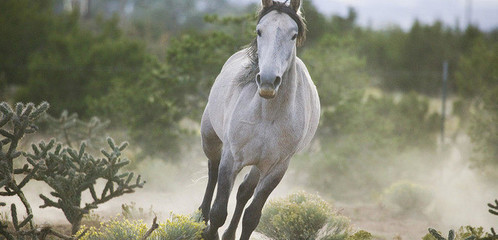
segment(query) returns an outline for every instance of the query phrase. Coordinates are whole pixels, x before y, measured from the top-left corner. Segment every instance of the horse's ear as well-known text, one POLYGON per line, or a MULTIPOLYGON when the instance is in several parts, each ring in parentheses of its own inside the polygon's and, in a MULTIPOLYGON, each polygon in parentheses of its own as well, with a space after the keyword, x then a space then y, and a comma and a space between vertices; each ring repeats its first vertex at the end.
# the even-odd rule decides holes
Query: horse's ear
POLYGON ((262 4, 264 8, 271 7, 273 4, 273 0, 262 0, 262 4))
POLYGON ((291 1, 290 5, 292 9, 296 12, 298 12, 301 6, 301 0, 291 0, 291 1))

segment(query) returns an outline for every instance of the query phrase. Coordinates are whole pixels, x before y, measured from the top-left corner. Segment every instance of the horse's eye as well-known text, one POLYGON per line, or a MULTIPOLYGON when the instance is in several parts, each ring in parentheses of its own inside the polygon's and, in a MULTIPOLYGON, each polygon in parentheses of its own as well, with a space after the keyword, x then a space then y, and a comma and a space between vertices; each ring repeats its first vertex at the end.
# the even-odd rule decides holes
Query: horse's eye
POLYGON ((297 38, 297 34, 294 34, 292 38, 292 40, 295 40, 297 38))
POLYGON ((261 33, 262 35, 261 30, 257 30, 257 34, 260 38, 261 37, 261 33))

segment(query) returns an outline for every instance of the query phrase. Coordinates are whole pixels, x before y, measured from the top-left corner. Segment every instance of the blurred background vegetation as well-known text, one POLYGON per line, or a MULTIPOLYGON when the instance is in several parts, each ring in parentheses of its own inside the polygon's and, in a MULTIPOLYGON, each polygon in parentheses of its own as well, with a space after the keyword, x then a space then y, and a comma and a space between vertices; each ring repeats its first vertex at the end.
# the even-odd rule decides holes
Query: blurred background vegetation
MULTIPOLYGON (((39 103, 47 100, 51 105, 49 111, 54 117, 66 110, 85 120, 95 116, 112 121, 111 130, 121 131, 142 156, 155 156, 174 162, 176 155, 188 150, 187 144, 198 144, 198 123, 212 84, 223 64, 233 53, 251 42, 254 37, 256 5, 238 6, 224 0, 120 0, 82 1, 90 4, 78 6, 62 0, 1 0, 0 6, 0 100, 13 103, 18 101, 39 103)), ((462 136, 469 138, 473 147, 467 162, 491 179, 497 179, 498 157, 498 30, 484 32, 472 24, 463 29, 438 22, 427 24, 416 21, 407 31, 396 26, 374 29, 357 24, 357 12, 352 7, 346 16, 329 16, 321 14, 310 0, 304 0, 303 8, 309 31, 305 45, 297 53, 307 65, 320 94, 323 112, 319 129, 311 150, 300 156, 294 163, 303 169, 301 177, 312 187, 337 198, 366 197, 389 186, 393 179, 411 178, 410 172, 422 165, 437 165, 443 141, 440 136, 441 120, 440 101, 443 60, 449 63, 449 97, 447 122, 455 123, 448 127, 444 137, 446 145, 454 143, 462 136)))

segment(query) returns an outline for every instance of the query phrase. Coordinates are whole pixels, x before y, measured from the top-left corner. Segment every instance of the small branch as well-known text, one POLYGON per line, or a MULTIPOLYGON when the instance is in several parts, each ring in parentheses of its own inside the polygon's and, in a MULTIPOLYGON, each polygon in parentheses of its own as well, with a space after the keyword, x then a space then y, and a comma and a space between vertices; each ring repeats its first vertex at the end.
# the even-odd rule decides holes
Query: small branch
POLYGON ((490 203, 488 203, 488 207, 490 207, 489 212, 494 215, 498 215, 498 200, 495 200, 495 205, 494 205, 490 203))
POLYGON ((5 228, 0 227, 0 235, 4 236, 7 240, 15 240, 15 238, 8 232, 3 229, 5 228))
POLYGON ((0 192, 0 196, 13 196, 17 194, 15 192, 7 191, 9 192, 5 191, 7 192, 0 192))
MULTIPOLYGON (((23 192, 19 189, 14 189, 16 191, 19 198, 25 207, 27 215, 33 215, 31 207, 23 192)), ((30 229, 34 229, 34 223, 32 217, 29 221, 30 229)), ((17 186, 15 187, 17 188, 17 186)))
POLYGON ((151 227, 145 234, 142 238, 141 240, 145 240, 151 235, 153 231, 157 229, 160 226, 157 223, 157 216, 155 216, 154 220, 153 218, 153 223, 151 227))
POLYGON ((37 171, 38 171, 39 167, 36 165, 29 173, 29 174, 24 177, 24 178, 18 186, 19 190, 20 189, 26 184, 27 184, 27 182, 31 180, 37 171))
POLYGON ((44 200, 44 204, 39 207, 41 208, 52 207, 61 208, 60 204, 57 203, 51 200, 47 197, 42 194, 38 195, 44 200))

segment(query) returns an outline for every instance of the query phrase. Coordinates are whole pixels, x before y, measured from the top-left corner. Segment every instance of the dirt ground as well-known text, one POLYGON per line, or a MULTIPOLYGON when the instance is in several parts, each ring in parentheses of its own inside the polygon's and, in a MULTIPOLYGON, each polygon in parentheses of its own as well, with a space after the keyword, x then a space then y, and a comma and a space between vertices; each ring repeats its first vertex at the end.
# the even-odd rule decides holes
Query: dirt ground
MULTIPOLYGON (((428 233, 426 228, 431 227, 438 229, 438 224, 431 221, 427 216, 414 216, 416 215, 405 216, 397 215, 382 207, 374 204, 368 205, 351 205, 336 203, 336 207, 341 214, 350 218, 355 230, 364 230, 372 233, 375 239, 382 239, 411 240, 420 239, 428 233)), ((57 223, 51 224, 48 221, 40 226, 50 226, 56 231, 70 236, 70 225, 63 223, 57 223)), ((88 227, 97 227, 100 225, 99 221, 91 220, 83 220, 83 224, 88 227)), ((256 240, 265 240, 269 239, 256 232, 251 239, 256 240)))
POLYGON ((422 214, 418 215, 400 215, 388 210, 377 204, 363 205, 349 205, 338 203, 336 203, 336 206, 342 214, 350 218, 352 223, 355 227, 369 232, 377 239, 396 239, 411 240, 420 239, 428 233, 428 228, 430 227, 440 229, 439 225, 428 217, 422 214))

